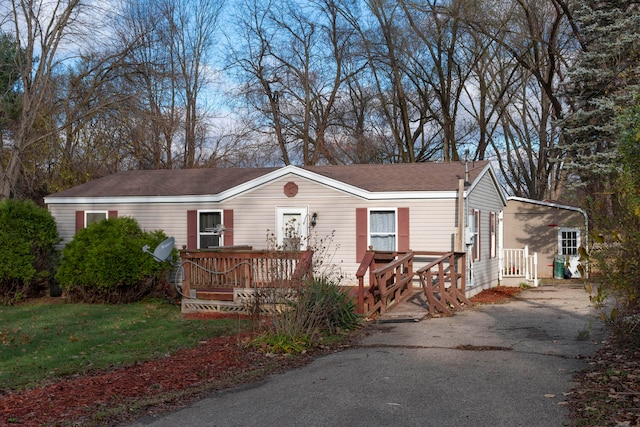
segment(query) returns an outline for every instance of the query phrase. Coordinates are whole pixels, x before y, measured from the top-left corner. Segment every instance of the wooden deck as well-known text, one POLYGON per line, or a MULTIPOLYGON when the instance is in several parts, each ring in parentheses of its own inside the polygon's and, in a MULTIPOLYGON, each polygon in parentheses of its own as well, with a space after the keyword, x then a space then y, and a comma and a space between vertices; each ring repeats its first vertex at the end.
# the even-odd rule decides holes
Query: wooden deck
MULTIPOLYGON (((243 312, 247 311, 258 296, 264 297, 266 290, 281 289, 294 289, 299 287, 312 271, 313 251, 261 251, 257 250, 220 248, 211 250, 184 250, 180 253, 183 272, 182 287, 182 311, 186 313, 200 311, 243 312)), ((269 311, 275 307, 266 307, 269 311)))
MULTIPOLYGON (((313 251, 272 251, 236 250, 220 248, 215 250, 181 251, 183 273, 182 290, 182 309, 184 313, 208 311, 225 312, 249 312, 258 308, 262 311, 279 311, 288 299, 295 298, 295 293, 312 274, 313 267, 312 263, 313 251)), ((415 290, 419 289, 424 294, 430 315, 447 314, 473 304, 466 297, 466 254, 462 252, 450 252, 446 253, 421 251, 395 252, 368 251, 365 256, 356 274, 359 283, 356 296, 358 312, 366 316, 377 316, 415 295, 415 290), (414 261, 419 258, 421 267, 414 271, 414 261), (368 275, 368 286, 365 286, 365 279, 368 275)))

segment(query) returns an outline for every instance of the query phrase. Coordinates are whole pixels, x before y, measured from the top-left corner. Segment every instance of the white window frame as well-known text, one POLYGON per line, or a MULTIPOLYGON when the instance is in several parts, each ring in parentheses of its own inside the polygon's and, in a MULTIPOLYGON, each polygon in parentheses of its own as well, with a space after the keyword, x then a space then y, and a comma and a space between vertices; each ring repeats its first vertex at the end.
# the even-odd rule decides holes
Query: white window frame
POLYGON ((481 242, 481 209, 472 209, 472 213, 469 217, 470 224, 469 225, 472 240, 471 251, 472 261, 481 261, 481 251, 482 247, 481 242))
POLYGON ((489 236, 490 242, 489 240, 490 249, 489 258, 495 258, 497 255, 496 247, 497 245, 497 214, 494 212, 489 212, 489 236))
POLYGON ((84 211, 84 226, 85 228, 94 223, 96 223, 109 218, 109 215, 108 210, 90 210, 88 211, 84 211), (98 214, 104 214, 104 218, 100 219, 101 220, 96 220, 89 222, 89 215, 95 215, 98 214))
POLYGON ((560 227, 558 230, 558 255, 568 256, 575 256, 579 254, 578 250, 581 245, 581 236, 579 228, 571 227, 560 227), (571 246, 571 247, 567 246, 564 244, 567 239, 563 239, 563 233, 575 233, 575 240, 576 244, 575 247, 571 246), (569 248, 574 249, 576 252, 565 252, 565 249, 569 248))
POLYGON ((285 221, 284 219, 285 215, 300 215, 301 221, 299 230, 300 234, 300 250, 306 250, 309 230, 308 217, 308 207, 276 207, 276 242, 278 246, 284 248, 285 244, 285 221))
POLYGON ((206 209, 202 210, 197 210, 197 225, 196 223, 197 230, 197 243, 198 249, 207 249, 201 247, 201 236, 219 236, 219 246, 224 246, 224 233, 206 232, 207 231, 201 232, 200 222, 201 214, 214 213, 219 213, 220 217, 221 224, 223 224, 224 216, 223 210, 219 209, 206 209))
MULTIPOLYGON (((368 240, 367 247, 373 247, 372 240, 372 236, 374 234, 371 230, 371 216, 373 212, 393 212, 394 216, 394 233, 375 233, 375 235, 383 236, 394 236, 394 246, 393 251, 397 251, 398 245, 398 215, 397 208, 369 208, 367 215, 367 238, 368 240)), ((375 248, 372 249, 376 250, 375 248)))

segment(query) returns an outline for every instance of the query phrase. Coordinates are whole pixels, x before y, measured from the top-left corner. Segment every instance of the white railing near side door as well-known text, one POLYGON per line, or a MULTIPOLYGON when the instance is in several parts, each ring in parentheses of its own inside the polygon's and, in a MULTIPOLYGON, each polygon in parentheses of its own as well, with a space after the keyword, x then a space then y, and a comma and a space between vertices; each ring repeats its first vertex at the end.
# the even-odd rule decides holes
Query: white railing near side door
POLYGON ((505 278, 515 278, 520 277, 525 278, 526 281, 531 282, 533 286, 538 286, 537 266, 538 267, 537 253, 529 254, 528 245, 523 249, 503 249, 501 258, 500 259, 500 279, 505 278))

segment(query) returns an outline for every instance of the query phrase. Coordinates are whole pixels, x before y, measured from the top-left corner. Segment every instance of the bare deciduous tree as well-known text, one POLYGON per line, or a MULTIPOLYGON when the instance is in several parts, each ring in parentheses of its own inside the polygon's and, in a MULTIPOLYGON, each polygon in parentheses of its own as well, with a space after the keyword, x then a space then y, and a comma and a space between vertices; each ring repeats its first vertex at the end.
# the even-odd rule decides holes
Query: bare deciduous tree
POLYGON ((28 153, 55 131, 55 127, 45 119, 46 112, 52 109, 52 83, 60 63, 59 52, 62 45, 73 35, 77 37, 81 14, 86 6, 79 0, 60 0, 49 3, 45 3, 27 0, 11 0, 0 8, 0 22, 10 23, 18 48, 24 54, 17 57, 20 76, 20 108, 11 142, 4 145, 5 152, 0 163, 0 199, 7 198, 15 193, 27 159, 28 153))
POLYGON ((478 31, 490 37, 501 51, 501 57, 509 57, 514 61, 513 76, 517 85, 503 93, 498 99, 502 100, 504 110, 500 116, 500 136, 492 139, 494 151, 510 192, 516 195, 535 198, 555 198, 561 182, 562 163, 550 161, 549 156, 562 138, 557 123, 564 115, 564 102, 560 89, 571 53, 577 43, 572 31, 570 20, 561 4, 555 0, 536 1, 530 0, 519 0, 515 2, 499 3, 489 14, 477 15, 483 19, 469 19, 469 24, 478 31))
POLYGON ((343 122, 341 97, 347 92, 346 85, 362 68, 354 64, 351 48, 355 34, 352 28, 348 27, 336 2, 328 0, 302 4, 292 1, 274 3, 246 2, 239 17, 239 27, 242 33, 243 44, 233 49, 231 61, 241 83, 240 93, 254 113, 254 131, 271 133, 279 149, 282 162, 286 164, 299 163, 309 165, 321 163, 341 163, 343 133, 340 128, 343 122))

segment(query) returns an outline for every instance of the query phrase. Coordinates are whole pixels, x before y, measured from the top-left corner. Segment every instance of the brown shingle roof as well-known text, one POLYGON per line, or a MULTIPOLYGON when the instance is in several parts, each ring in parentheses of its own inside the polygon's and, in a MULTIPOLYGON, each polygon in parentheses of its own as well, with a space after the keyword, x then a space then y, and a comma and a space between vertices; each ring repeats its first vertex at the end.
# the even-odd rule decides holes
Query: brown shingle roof
MULTIPOLYGON (((452 191, 458 189, 458 179, 465 179, 465 164, 459 162, 437 163, 375 164, 344 165, 334 166, 315 166, 303 167, 307 170, 351 185, 372 192, 417 191, 452 191)), ((469 176, 469 182, 473 182, 487 165, 488 161, 468 162, 469 176)))
POLYGON ((204 168, 202 169, 163 170, 135 170, 123 171, 53 194, 47 197, 110 197, 133 196, 176 196, 214 194, 219 193, 264 175, 280 168, 204 168))
MULTIPOLYGON (((123 171, 53 194, 47 197, 107 197, 211 195, 220 193, 279 169, 273 168, 215 168, 172 170, 139 170, 123 171)), ((379 164, 333 166, 308 166, 301 169, 372 192, 413 191, 452 191, 457 189, 459 179, 465 178, 465 164, 457 162, 449 163, 379 164)), ((488 162, 469 162, 469 181, 472 182, 486 166, 488 162)))

